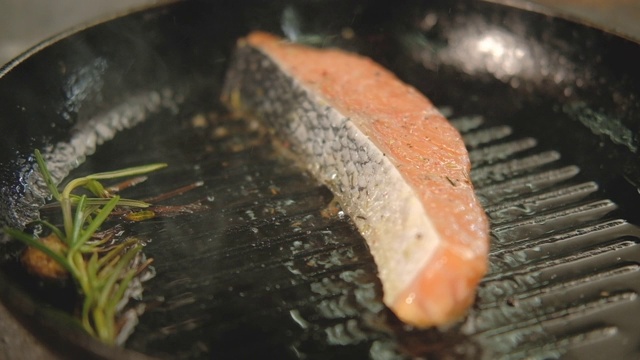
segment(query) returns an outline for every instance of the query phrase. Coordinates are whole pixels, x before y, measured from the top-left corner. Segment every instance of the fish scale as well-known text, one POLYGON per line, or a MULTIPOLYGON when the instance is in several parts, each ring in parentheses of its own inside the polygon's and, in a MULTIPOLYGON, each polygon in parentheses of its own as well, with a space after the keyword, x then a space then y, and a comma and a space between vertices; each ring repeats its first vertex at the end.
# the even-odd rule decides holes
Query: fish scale
MULTIPOLYGON (((640 279, 640 273, 633 268, 616 265, 617 260, 633 254, 638 234, 634 226, 621 219, 611 217, 619 207, 615 202, 603 196, 598 184, 583 177, 579 165, 564 162, 561 152, 541 145, 537 138, 519 135, 510 125, 487 123, 480 114, 450 119, 461 133, 472 163, 471 178, 492 222, 489 274, 480 285, 477 301, 460 329, 471 342, 480 343, 486 358, 529 356, 533 358, 557 357, 565 353, 578 352, 588 344, 603 338, 621 342, 620 352, 631 351, 636 342, 627 342, 611 330, 618 328, 604 317, 608 309, 635 303, 637 289, 626 286, 620 279, 640 279), (557 324, 563 322, 572 323, 562 331, 557 324)), ((378 187, 395 194, 384 181, 393 174, 381 156, 374 157, 366 142, 358 141, 359 132, 346 117, 341 125, 334 121, 341 116, 320 101, 313 101, 295 84, 272 63, 264 60, 259 63, 264 69, 251 72, 243 72, 250 64, 242 63, 247 59, 265 59, 259 51, 251 47, 239 48, 246 53, 238 57, 227 84, 243 83, 242 105, 234 104, 234 89, 223 90, 232 105, 241 109, 258 109, 258 115, 285 137, 294 136, 293 149, 316 156, 305 166, 335 192, 357 191, 349 195, 376 206, 378 194, 359 191, 372 179, 379 182, 378 187), (292 116, 281 116, 287 108, 297 109, 292 116), (264 93, 273 101, 266 101, 258 95, 264 93), (238 72, 248 78, 238 80, 238 72), (262 73, 259 79, 251 77, 256 73, 262 73)), ((296 311, 296 318, 307 318, 308 323, 322 329, 330 345, 353 345, 386 337, 380 334, 398 332, 380 324, 384 312, 372 311, 371 302, 357 303, 352 295, 363 288, 376 289, 370 277, 361 282, 347 281, 338 275, 351 272, 358 263, 345 258, 336 260, 332 252, 312 252, 304 264, 315 263, 313 271, 306 269, 300 258, 290 263, 289 269, 312 283, 312 291, 321 295, 315 310, 296 311), (334 264, 326 268, 317 264, 334 264)), ((423 338, 424 333, 401 330, 398 342, 377 342, 378 346, 392 346, 402 353, 402 343, 423 338)), ((366 226, 368 215, 351 212, 351 220, 360 227, 366 226)), ((442 336, 452 336, 450 331, 442 336)))
POLYGON ((404 322, 422 328, 456 321, 473 301, 476 286, 486 269, 487 238, 488 228, 486 217, 474 195, 468 173, 469 161, 459 135, 425 97, 367 58, 335 50, 320 50, 286 42, 268 33, 254 32, 239 41, 226 77, 221 98, 232 111, 260 119, 294 153, 293 158, 330 189, 363 235, 376 262, 384 289, 383 301, 404 322), (362 103, 363 87, 380 87, 372 101, 362 103), (453 266, 464 271, 447 271, 453 266), (468 216, 454 216, 463 210, 468 216), (277 109, 272 103, 282 104, 277 109))

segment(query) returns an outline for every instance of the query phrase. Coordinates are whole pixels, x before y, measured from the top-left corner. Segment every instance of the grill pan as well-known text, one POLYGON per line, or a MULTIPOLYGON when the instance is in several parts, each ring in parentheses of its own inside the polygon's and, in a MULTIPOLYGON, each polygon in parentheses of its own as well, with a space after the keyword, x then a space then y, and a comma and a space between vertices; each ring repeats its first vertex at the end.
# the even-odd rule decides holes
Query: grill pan
POLYGON ((5 225, 24 226, 44 200, 34 179, 32 149, 44 149, 59 178, 160 161, 171 166, 125 194, 139 199, 200 180, 204 185, 172 201, 179 204, 203 199, 209 209, 186 216, 153 220, 129 226, 126 230, 151 240, 144 252, 155 259, 156 277, 146 284, 143 302, 147 308, 124 350, 104 346, 80 332, 67 313, 69 300, 64 290, 51 291, 27 276, 16 261, 19 244, 2 243, 1 292, 3 300, 43 342, 68 356, 107 358, 254 358, 268 354, 280 358, 591 359, 640 357, 640 227, 640 164, 638 154, 640 127, 640 47, 635 42, 546 14, 530 11, 520 2, 415 1, 403 2, 382 1, 234 2, 180 2, 138 12, 50 40, 4 67, 0 79, 0 136, 1 216, 5 225), (348 217, 331 211, 331 193, 281 155, 264 132, 249 119, 231 119, 217 101, 223 74, 236 39, 253 29, 263 29, 319 46, 337 46, 371 56, 425 93, 462 132, 473 163, 472 179, 492 222, 490 270, 479 289, 477 302, 464 321, 445 329, 414 330, 403 325, 381 304, 381 287, 365 243, 348 217))

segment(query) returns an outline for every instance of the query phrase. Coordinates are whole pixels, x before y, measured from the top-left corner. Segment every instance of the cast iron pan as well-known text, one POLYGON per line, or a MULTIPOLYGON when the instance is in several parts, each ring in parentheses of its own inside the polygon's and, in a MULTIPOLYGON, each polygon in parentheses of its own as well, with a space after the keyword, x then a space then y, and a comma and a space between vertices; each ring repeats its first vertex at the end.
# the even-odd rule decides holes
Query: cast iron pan
POLYGON ((207 202, 206 211, 128 225, 127 231, 152 240, 144 252, 155 259, 156 277, 147 283, 142 301, 147 307, 124 351, 103 346, 82 333, 71 320, 69 299, 29 278, 15 259, 21 245, 10 242, 2 245, 1 291, 3 299, 42 339, 70 356, 118 358, 368 358, 616 358, 640 358, 640 229, 640 166, 638 153, 640 126, 640 46, 635 42, 547 15, 489 2, 429 1, 182 2, 138 12, 55 39, 9 64, 0 77, 0 176, 2 196, 0 211, 4 224, 21 227, 33 218, 43 199, 33 174, 32 149, 44 149, 58 178, 159 161, 169 162, 169 168, 151 177, 145 185, 128 190, 126 196, 142 198, 201 180, 204 185, 167 203, 207 202), (491 270, 480 287, 477 302, 465 320, 446 329, 414 330, 403 325, 380 303, 381 289, 373 260, 349 218, 323 212, 333 196, 305 173, 282 157, 268 138, 247 120, 230 120, 216 99, 234 41, 254 29, 263 29, 318 46, 337 46, 371 56, 430 97, 463 133, 474 164, 473 179, 492 222, 491 270))

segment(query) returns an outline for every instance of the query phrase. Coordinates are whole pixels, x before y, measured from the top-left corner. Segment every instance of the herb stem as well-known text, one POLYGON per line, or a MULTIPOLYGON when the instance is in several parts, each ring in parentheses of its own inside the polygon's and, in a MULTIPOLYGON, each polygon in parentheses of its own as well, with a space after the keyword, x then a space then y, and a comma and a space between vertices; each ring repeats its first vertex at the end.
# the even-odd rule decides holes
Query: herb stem
POLYGON ((168 164, 154 164, 94 174, 72 180, 59 192, 41 153, 36 149, 34 153, 41 174, 52 196, 60 204, 63 225, 61 229, 42 219, 37 222, 50 229, 54 247, 30 234, 14 229, 4 229, 8 235, 43 253, 61 266, 73 279, 82 298, 81 317, 80 322, 88 333, 110 344, 115 343, 118 336, 116 316, 120 310, 119 305, 126 304, 127 290, 133 278, 142 272, 152 260, 143 261, 138 257, 142 247, 137 238, 128 238, 115 244, 110 243, 116 235, 114 230, 106 232, 103 237, 98 237, 96 233, 107 219, 112 215, 117 206, 124 207, 118 211, 129 211, 128 208, 145 208, 151 205, 142 201, 122 198, 113 192, 128 186, 133 185, 147 179, 141 175, 166 167, 168 164), (138 176, 139 177, 123 183, 114 190, 105 187, 99 181, 113 178, 138 176), (92 194, 77 195, 74 191, 82 186, 92 194))

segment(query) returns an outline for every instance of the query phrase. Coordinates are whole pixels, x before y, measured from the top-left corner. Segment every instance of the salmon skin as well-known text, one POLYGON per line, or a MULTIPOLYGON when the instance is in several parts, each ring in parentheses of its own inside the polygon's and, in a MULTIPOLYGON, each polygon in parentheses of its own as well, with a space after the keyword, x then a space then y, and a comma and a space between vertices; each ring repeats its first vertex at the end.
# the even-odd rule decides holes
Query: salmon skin
POLYGON ((444 325, 458 320, 474 301, 477 284, 486 273, 489 242, 487 218, 475 195, 469 176, 471 162, 460 135, 423 95, 368 58, 335 49, 317 49, 291 43, 265 32, 254 32, 239 40, 223 86, 222 100, 234 111, 260 119, 282 139, 315 177, 332 191, 344 210, 349 214, 367 242, 376 263, 383 288, 383 301, 402 321, 417 327, 444 325))

